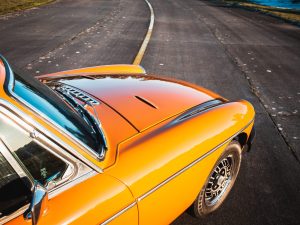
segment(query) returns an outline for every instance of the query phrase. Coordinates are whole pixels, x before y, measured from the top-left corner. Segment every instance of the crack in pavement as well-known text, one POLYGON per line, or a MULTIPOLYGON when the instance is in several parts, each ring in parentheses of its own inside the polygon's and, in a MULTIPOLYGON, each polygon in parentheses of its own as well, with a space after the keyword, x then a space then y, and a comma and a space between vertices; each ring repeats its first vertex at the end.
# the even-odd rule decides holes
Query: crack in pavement
POLYGON ((236 65, 238 69, 243 75, 247 81, 249 88, 251 91, 257 98, 264 111, 268 116, 272 122, 278 133, 281 137, 289 150, 290 150, 292 154, 298 163, 300 164, 300 160, 296 152, 290 144, 285 135, 281 132, 280 127, 279 127, 274 119, 268 111, 264 104, 262 99, 258 93, 253 83, 253 82, 245 69, 243 69, 243 63, 237 58, 231 54, 226 45, 226 44, 223 43, 221 39, 218 35, 218 29, 213 29, 207 24, 205 19, 204 19, 200 16, 198 16, 197 19, 202 21, 211 32, 216 39, 217 41, 223 49, 225 53, 232 62, 236 65))
POLYGON ((236 60, 235 61, 233 54, 232 56, 228 50, 227 51, 226 45, 224 45, 226 52, 227 55, 230 56, 232 61, 239 67, 242 74, 243 74, 247 81, 251 91, 257 98, 260 104, 264 110, 265 112, 271 120, 278 133, 282 138, 288 148, 291 152, 294 157, 295 157, 296 161, 300 164, 300 160, 296 153, 296 152, 292 147, 283 133, 281 132, 280 127, 279 127, 274 119, 271 114, 267 109, 264 104, 262 99, 254 86, 253 82, 249 76, 247 75, 247 71, 243 69, 242 63, 236 58, 236 60))

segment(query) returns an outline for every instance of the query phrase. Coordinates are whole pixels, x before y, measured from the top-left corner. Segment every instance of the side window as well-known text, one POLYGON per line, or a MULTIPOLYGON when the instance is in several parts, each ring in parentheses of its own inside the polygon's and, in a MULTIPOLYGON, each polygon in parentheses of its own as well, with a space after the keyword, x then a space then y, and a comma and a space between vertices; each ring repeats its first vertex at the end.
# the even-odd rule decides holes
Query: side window
POLYGON ((34 179, 43 185, 47 185, 49 181, 59 182, 62 178, 68 167, 68 163, 63 160, 56 155, 48 149, 40 144, 34 139, 30 137, 29 133, 26 132, 19 127, 13 122, 4 116, 0 116, 0 137, 9 149, 19 160, 25 167, 34 179))
POLYGON ((52 154, 34 141, 32 141, 21 147, 14 150, 15 153, 20 160, 25 166, 27 170, 28 170, 35 180, 39 181, 42 185, 46 185, 49 181, 58 179, 62 177, 68 166, 65 162, 60 159, 52 154))
POLYGON ((7 216, 22 207, 29 203, 31 198, 31 193, 30 188, 27 181, 25 177, 21 179, 19 176, 8 162, 0 152, 0 203, 1 201, 0 208, 0 218, 7 216))

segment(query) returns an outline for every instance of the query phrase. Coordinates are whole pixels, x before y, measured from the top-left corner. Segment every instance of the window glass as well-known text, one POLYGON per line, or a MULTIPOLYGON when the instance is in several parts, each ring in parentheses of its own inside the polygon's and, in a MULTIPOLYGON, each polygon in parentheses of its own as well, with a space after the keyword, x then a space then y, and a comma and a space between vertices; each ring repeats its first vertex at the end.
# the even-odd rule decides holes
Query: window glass
POLYGON ((97 152, 102 144, 91 126, 85 122, 85 120, 67 104, 52 90, 44 84, 43 84, 36 79, 29 75, 25 75, 20 73, 14 73, 15 77, 15 83, 13 91, 21 98, 33 107, 38 110, 49 118, 54 122, 67 131, 73 135, 83 143, 92 149, 97 152))
POLYGON ((11 121, 0 116, 0 137, 3 141, 8 147, 19 159, 35 180, 45 186, 50 180, 59 181, 63 176, 65 171, 67 170, 68 164, 37 143, 30 137, 28 133, 24 131, 11 121))
POLYGON ((32 141, 15 151, 15 153, 31 174, 35 180, 39 181, 41 184, 46 185, 49 181, 54 180, 60 179, 66 170, 68 165, 63 161, 46 150, 34 141, 32 141))
POLYGON ((0 210, 0 218, 6 216, 7 216, 22 207, 29 203, 31 198, 31 192, 28 184, 27 186, 24 178, 21 179, 1 153, 0 154, 0 210))

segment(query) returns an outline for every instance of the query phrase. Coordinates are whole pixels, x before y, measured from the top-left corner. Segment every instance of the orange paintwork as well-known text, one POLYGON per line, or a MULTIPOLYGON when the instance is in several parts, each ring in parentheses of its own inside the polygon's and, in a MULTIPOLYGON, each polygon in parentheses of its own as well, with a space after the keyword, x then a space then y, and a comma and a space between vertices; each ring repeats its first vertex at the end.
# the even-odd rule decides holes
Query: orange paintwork
POLYGON ((38 79, 55 79, 68 75, 68 76, 85 75, 95 75, 106 74, 104 75, 113 74, 145 74, 145 71, 141 66, 137 65, 133 65, 121 64, 119 65, 106 65, 94 67, 82 68, 73 70, 63 71, 55 73, 45 75, 37 76, 38 79))
POLYGON ((177 83, 169 81, 170 80, 147 75, 106 75, 104 76, 93 76, 95 80, 82 77, 75 78, 68 80, 60 80, 60 82, 79 89, 91 94, 110 106, 120 113, 136 127, 140 132, 162 121, 163 120, 182 112, 192 107, 213 99, 221 97, 203 88, 195 89, 187 85, 177 81, 177 83), (146 100, 154 106, 151 107, 142 100, 146 100))
MULTIPOLYGON (((190 108, 210 100, 218 98, 225 100, 216 94, 198 86, 175 80, 144 75, 141 67, 115 66, 109 66, 104 69, 99 67, 75 70, 40 76, 39 79, 46 81, 57 81, 80 89, 99 99, 103 103, 96 107, 105 133, 108 140, 108 149, 104 161, 99 161, 92 156, 61 132, 54 126, 16 100, 8 96, 3 89, 5 74, 5 70, 0 63, 0 98, 12 104, 53 134, 57 138, 71 146, 80 154, 104 171, 70 188, 49 200, 48 211, 43 215, 38 224, 100 224, 113 216, 129 205, 134 204, 129 209, 123 212, 108 224, 132 225, 137 224, 169 224, 185 210, 194 200, 204 184, 215 163, 233 137, 242 132, 249 136, 252 129, 255 112, 251 104, 244 100, 222 104, 183 121, 174 123, 176 117, 190 108), (189 168, 185 168, 214 148, 214 152, 189 168), (134 96, 142 97, 153 106, 138 99, 134 96), (85 78, 90 75, 93 79, 85 78), (183 168, 187 169, 179 173, 183 168)), ((25 222, 22 215, 8 222, 9 225, 30 224, 30 220, 25 222)), ((89 107, 90 113, 94 111, 89 107)))
MULTIPOLYGON (((148 130, 120 146, 119 158, 114 166, 105 172, 113 176, 116 176, 124 182, 129 187, 136 198, 141 196, 148 191, 174 174, 181 169, 188 165, 194 160, 200 157, 234 134, 242 129, 245 124, 252 119, 254 115, 248 112, 253 110, 251 105, 243 101, 218 107, 204 113, 198 118, 193 118, 180 124, 172 126, 165 126, 171 121, 167 121, 159 126, 148 130), (209 126, 203 126, 203 124, 209 124, 209 126), (135 162, 134 165, 127 162, 135 162)), ((193 201, 196 197, 211 171, 214 164, 223 151, 226 146, 225 145, 218 150, 193 167, 187 172, 179 176, 171 182, 165 185, 153 194, 147 197, 139 203, 140 221, 141 224, 168 224, 184 211, 193 201)), ((252 123, 246 131, 247 133, 251 131, 252 123)))
MULTIPOLYGON (((76 225, 89 224, 99 224, 101 221, 109 218, 132 202, 133 198, 129 190, 116 179, 110 176, 103 174, 99 174, 83 182, 53 198, 48 203, 48 210, 40 220, 38 224, 40 225, 53 224, 72 224, 76 225)), ((135 206, 131 211, 119 218, 127 224, 138 224, 137 208, 135 206)), ((30 224, 22 218, 23 216, 20 216, 7 224, 20 225, 30 224)))

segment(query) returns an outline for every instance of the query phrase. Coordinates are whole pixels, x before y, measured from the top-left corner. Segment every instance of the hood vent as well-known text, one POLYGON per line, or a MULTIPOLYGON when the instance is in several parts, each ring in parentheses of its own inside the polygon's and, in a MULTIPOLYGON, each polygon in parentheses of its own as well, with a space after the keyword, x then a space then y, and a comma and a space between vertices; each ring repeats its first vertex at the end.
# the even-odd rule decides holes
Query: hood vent
POLYGON ((136 98, 142 102, 155 109, 157 109, 159 108, 152 103, 146 99, 139 96, 135 96, 135 98, 136 98))
POLYGON ((190 118, 199 114, 206 110, 217 106, 224 103, 225 102, 221 99, 213 99, 215 100, 211 100, 196 106, 188 110, 177 118, 175 121, 181 121, 190 118))
POLYGON ((88 102, 94 105, 98 105, 99 103, 99 101, 98 101, 94 98, 90 96, 84 92, 80 90, 67 85, 61 85, 61 88, 67 91, 74 97, 75 97, 80 100, 84 102, 88 102))

